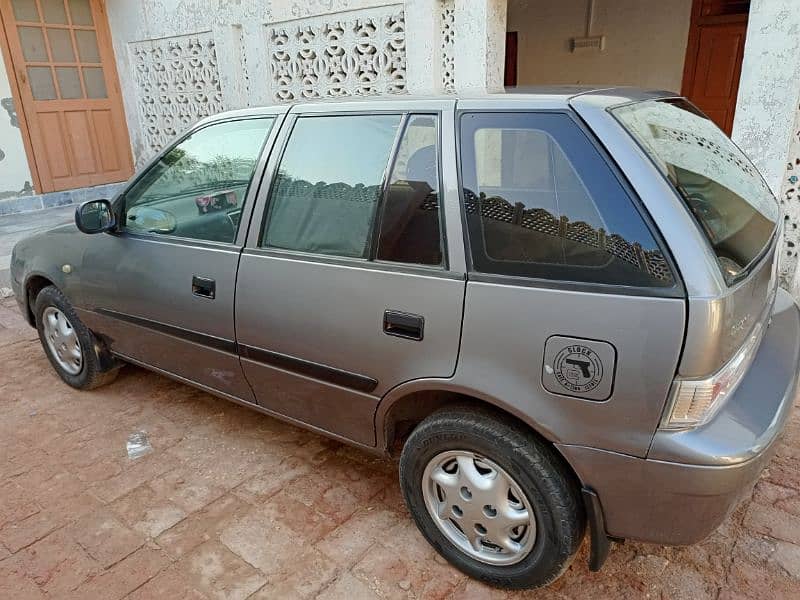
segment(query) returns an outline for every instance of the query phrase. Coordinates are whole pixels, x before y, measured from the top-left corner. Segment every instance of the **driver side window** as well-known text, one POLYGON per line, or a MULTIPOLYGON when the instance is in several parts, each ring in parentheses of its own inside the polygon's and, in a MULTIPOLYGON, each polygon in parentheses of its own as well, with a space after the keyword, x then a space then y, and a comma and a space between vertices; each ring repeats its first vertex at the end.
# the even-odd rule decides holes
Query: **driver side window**
POLYGON ((274 120, 270 117, 223 122, 205 127, 185 138, 162 156, 125 194, 123 228, 128 232, 166 235, 208 241, 232 243, 235 239, 244 202, 261 151, 274 120))

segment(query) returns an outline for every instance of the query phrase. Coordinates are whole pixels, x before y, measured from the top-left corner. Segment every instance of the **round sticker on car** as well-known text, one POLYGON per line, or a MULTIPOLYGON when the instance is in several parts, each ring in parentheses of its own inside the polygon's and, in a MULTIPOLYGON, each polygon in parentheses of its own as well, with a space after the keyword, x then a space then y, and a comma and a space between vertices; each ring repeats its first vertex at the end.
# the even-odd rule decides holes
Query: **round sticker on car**
POLYGON ((603 364, 596 352, 587 346, 576 344, 564 347, 556 355, 553 362, 554 377, 560 385, 573 393, 582 394, 595 389, 601 382, 603 378, 603 364))

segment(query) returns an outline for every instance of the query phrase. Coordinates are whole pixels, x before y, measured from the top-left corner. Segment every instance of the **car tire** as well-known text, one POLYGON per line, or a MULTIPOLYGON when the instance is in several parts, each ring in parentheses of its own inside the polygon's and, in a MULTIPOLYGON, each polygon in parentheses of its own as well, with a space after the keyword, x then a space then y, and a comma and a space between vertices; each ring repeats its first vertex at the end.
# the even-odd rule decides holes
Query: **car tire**
POLYGON ((407 505, 421 533, 444 558, 466 574, 494 586, 515 589, 541 587, 553 582, 566 570, 577 552, 585 533, 585 515, 578 485, 569 468, 554 449, 518 423, 481 408, 464 407, 447 409, 433 414, 416 427, 403 446, 400 463, 400 483, 407 505), (522 522, 526 513, 530 519, 530 524, 507 529, 508 524, 522 522), (469 540, 482 534, 486 535, 476 546, 469 540), (499 498, 497 506, 492 504, 491 498, 499 498), (510 490, 502 499, 506 484, 510 490), (498 541, 505 538, 505 546, 498 541))
POLYGON ((101 366, 99 354, 101 350, 100 344, 91 331, 81 322, 72 306, 59 289, 54 286, 49 286, 42 289, 36 297, 33 308, 39 339, 51 364, 62 380, 73 388, 84 390, 92 390, 113 381, 118 374, 119 366, 115 363, 112 368, 105 370, 101 366), (79 349, 80 355, 79 360, 76 353, 79 349))

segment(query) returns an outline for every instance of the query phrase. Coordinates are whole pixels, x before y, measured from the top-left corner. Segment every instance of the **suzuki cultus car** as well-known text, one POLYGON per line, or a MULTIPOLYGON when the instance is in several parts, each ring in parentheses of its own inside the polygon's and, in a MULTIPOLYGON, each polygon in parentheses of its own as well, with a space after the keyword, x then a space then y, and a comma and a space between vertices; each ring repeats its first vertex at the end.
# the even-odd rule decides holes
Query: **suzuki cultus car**
POLYGON ((19 242, 12 256, 13 287, 23 313, 39 333, 45 354, 66 384, 88 390, 111 380, 124 362, 138 364, 225 398, 378 453, 399 454, 402 492, 419 529, 439 553, 465 573, 495 585, 519 588, 545 585, 563 574, 589 530, 592 569, 600 568, 613 540, 631 539, 660 544, 692 544, 712 533, 759 476, 789 415, 798 381, 799 311, 776 277, 783 222, 775 199, 750 161, 712 122, 685 100, 670 94, 627 89, 557 90, 469 97, 360 99, 241 110, 205 119, 164 150, 115 199, 86 202, 76 212, 76 222, 19 242))

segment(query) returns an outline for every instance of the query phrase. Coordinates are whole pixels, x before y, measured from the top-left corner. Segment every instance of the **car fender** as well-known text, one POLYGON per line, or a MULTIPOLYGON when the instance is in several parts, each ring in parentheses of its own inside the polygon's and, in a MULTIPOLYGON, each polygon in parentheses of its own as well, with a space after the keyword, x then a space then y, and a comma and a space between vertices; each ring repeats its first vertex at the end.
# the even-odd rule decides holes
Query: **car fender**
POLYGON ((445 392, 467 397, 492 406, 503 412, 512 416, 526 424, 547 441, 553 442, 558 441, 553 433, 541 424, 502 399, 480 390, 462 385, 454 378, 421 378, 405 382, 396 386, 390 390, 381 398, 375 413, 376 442, 379 449, 385 449, 388 445, 386 423, 392 409, 397 403, 412 394, 423 392, 445 392))

